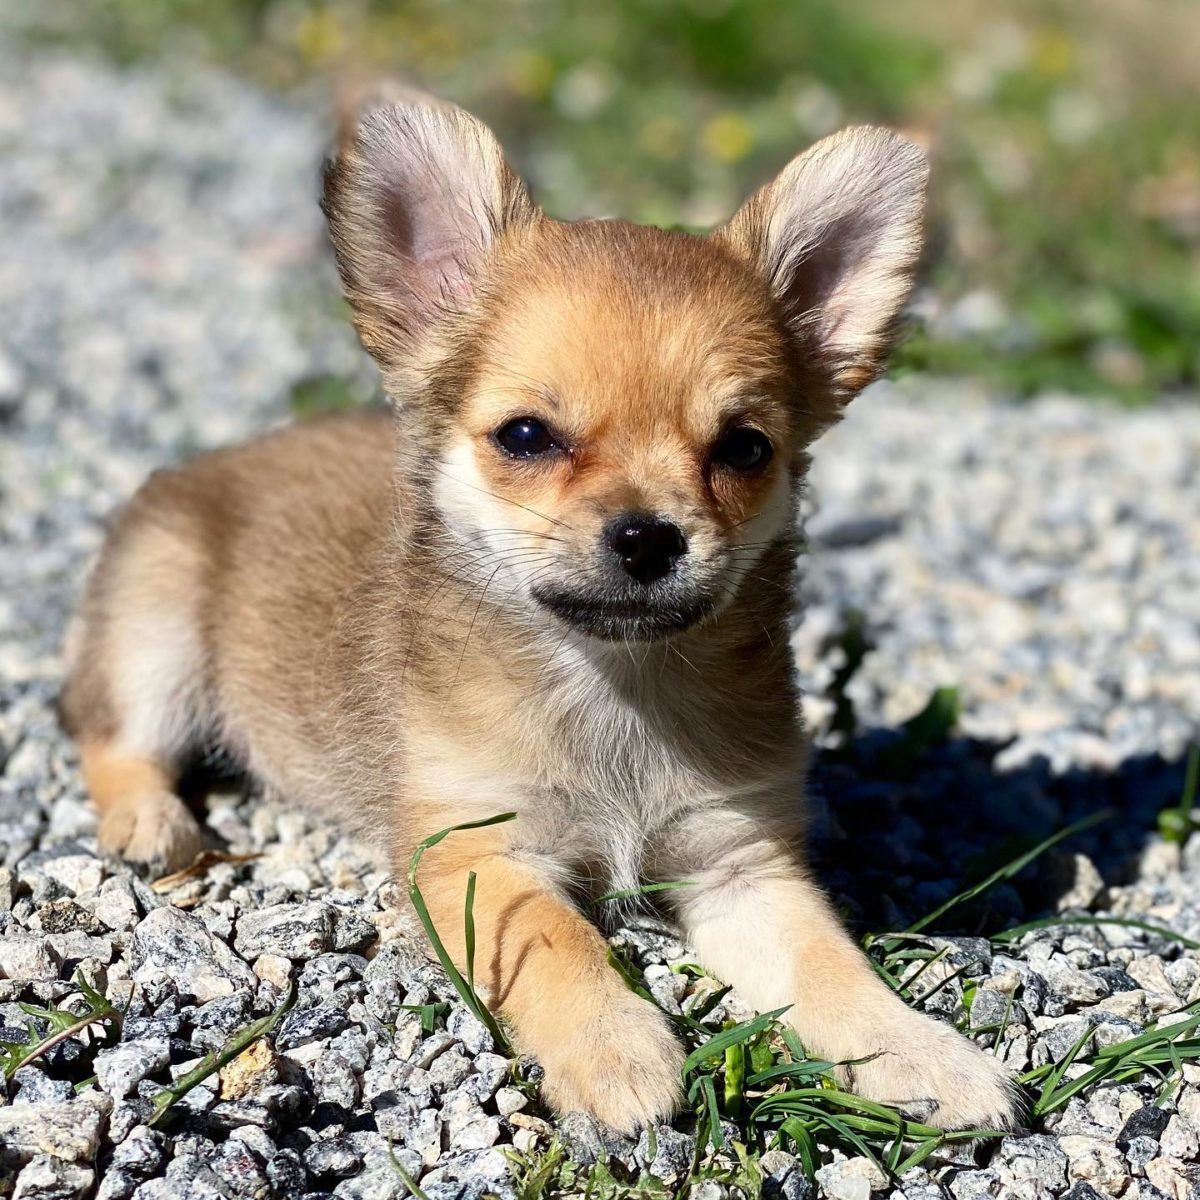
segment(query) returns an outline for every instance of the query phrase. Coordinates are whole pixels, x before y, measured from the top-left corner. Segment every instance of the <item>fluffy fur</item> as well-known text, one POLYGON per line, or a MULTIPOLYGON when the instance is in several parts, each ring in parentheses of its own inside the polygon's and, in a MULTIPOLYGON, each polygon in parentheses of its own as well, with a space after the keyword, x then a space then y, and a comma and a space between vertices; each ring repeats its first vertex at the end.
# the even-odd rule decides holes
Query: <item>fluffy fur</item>
POLYGON ((919 251, 925 160, 914 146, 883 130, 855 129, 819 143, 708 238, 608 221, 559 224, 537 210, 484 125, 452 107, 410 102, 374 111, 349 131, 327 173, 324 207, 362 342, 378 361, 395 409, 304 424, 152 477, 120 517, 89 585, 74 635, 63 712, 79 740, 104 846, 131 859, 174 868, 196 851, 201 829, 174 792, 184 763, 197 748, 217 746, 285 797, 333 813, 405 864, 415 841, 444 826, 514 810, 518 821, 449 838, 425 856, 423 876, 435 922, 453 941, 467 872, 475 870, 481 983, 544 1068, 550 1102, 628 1129, 668 1113, 677 1102, 682 1051, 660 1012, 627 991, 606 963, 604 939, 576 907, 581 895, 658 879, 688 879, 694 886, 665 893, 702 959, 757 1006, 782 1006, 813 1053, 863 1061, 846 1072, 860 1090, 944 1127, 1009 1124, 1014 1096, 1003 1068, 951 1029, 910 1010, 874 976, 805 872, 802 849, 803 736, 788 644, 796 502, 813 438, 882 366, 919 251), (629 512, 673 521, 687 547, 669 576, 640 591, 614 567, 605 528, 629 512), (554 431, 555 451, 527 460, 504 453, 496 432, 515 417, 535 417, 554 431), (756 429, 774 454, 754 469, 730 469, 719 451, 730 429, 756 429))

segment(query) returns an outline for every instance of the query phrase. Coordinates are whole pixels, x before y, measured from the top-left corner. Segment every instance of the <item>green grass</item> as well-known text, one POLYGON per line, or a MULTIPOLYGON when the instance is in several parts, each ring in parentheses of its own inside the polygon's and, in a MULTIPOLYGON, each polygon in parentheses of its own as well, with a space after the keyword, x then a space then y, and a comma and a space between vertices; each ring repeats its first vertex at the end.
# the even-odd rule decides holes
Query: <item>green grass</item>
POLYGON ((514 1053, 506 1033, 476 991, 474 984, 474 962, 475 940, 474 914, 475 872, 469 872, 464 907, 464 934, 467 973, 466 977, 458 970, 435 927, 417 880, 420 863, 425 852, 438 844, 452 833, 497 825, 515 820, 517 813, 503 813, 489 818, 448 827, 427 838, 418 845, 411 856, 408 873, 409 897, 442 967, 466 1008, 487 1028, 497 1048, 511 1057, 514 1053))
POLYGON ((1160 812, 1158 818, 1159 832, 1167 842, 1183 844, 1191 834, 1200 828, 1200 822, 1195 811, 1195 803, 1200 785, 1200 743, 1190 748, 1186 762, 1184 783, 1179 803, 1160 812))
MULTIPOLYGON (((1001 6, 970 0, 958 3, 812 0, 666 4, 651 0, 575 6, 544 0, 462 0, 454 5, 418 0, 69 0, 34 10, 32 39, 102 48, 119 61, 206 57, 273 87, 319 94, 349 72, 396 75, 471 106, 496 126, 548 211, 563 217, 617 213, 656 224, 705 226, 724 217, 741 198, 819 134, 853 121, 874 120, 901 126, 931 145, 935 163, 927 273, 936 303, 901 354, 901 368, 980 376, 1018 394, 1061 387, 1140 403, 1165 388, 1194 388, 1200 376, 1200 163, 1200 79, 1192 62, 1191 6, 1160 1, 1146 9, 1106 0, 1084 5, 1021 0, 1001 6), (995 298, 996 321, 948 320, 963 298, 981 292, 995 298)), ((315 394, 299 402, 324 406, 329 397, 315 394)))
MULTIPOLYGON (((508 1152, 521 1200, 574 1196, 618 1200, 687 1195, 701 1180, 716 1179, 744 1197, 759 1197, 763 1183, 759 1159, 770 1148, 792 1151, 810 1179, 834 1149, 867 1158, 892 1180, 954 1143, 1001 1136, 998 1130, 975 1129, 947 1133, 905 1118, 899 1111, 844 1091, 838 1079, 839 1064, 810 1056, 794 1031, 782 1023, 784 1008, 739 1022, 719 1017, 719 1005, 731 990, 714 982, 708 990, 695 990, 678 1013, 666 1012, 688 1050, 681 1080, 688 1107, 679 1120, 695 1131, 695 1152, 685 1178, 664 1183, 644 1171, 632 1178, 615 1162, 578 1163, 558 1141, 526 1153, 508 1152)), ((1026 1072, 1018 1079, 1029 1096, 1029 1117, 1033 1129, 1079 1094, 1100 1084, 1148 1077, 1158 1080, 1157 1103, 1165 1103, 1178 1085, 1184 1064, 1200 1060, 1200 1005, 1181 1009, 1182 1019, 1104 1048, 1095 1046, 1090 1026, 1061 1059, 1026 1072)), ((972 963, 944 972, 947 949, 931 945, 931 929, 1000 882, 1013 878, 1053 847, 1110 817, 1100 812, 1049 837, 959 893, 902 931, 867 936, 863 947, 880 974, 908 1003, 920 1007, 964 975, 972 963)), ((501 1051, 514 1054, 502 1027, 474 988, 476 876, 469 872, 464 900, 465 973, 455 966, 429 914, 417 877, 423 853, 454 833, 511 821, 509 813, 444 829, 421 842, 409 862, 409 894, 437 956, 462 1002, 489 1030, 501 1051)), ((81 1011, 21 1005, 31 1019, 26 1041, 0 1046, 5 1080, 64 1040, 98 1024, 105 1033, 89 1043, 89 1055, 118 1039, 122 1014, 81 977, 76 979, 84 1003, 81 1011)), ((155 1095, 151 1125, 161 1125, 181 1098, 260 1038, 269 1035, 297 999, 294 983, 272 1013, 244 1027, 187 1074, 155 1095)), ((991 935, 992 946, 1004 950, 1030 932, 1052 927, 1118 925, 1139 929, 1197 950, 1199 943, 1153 923, 1119 917, 1068 914, 1034 921, 991 935)), ((631 956, 614 947, 609 960, 629 987, 649 1003, 656 1003, 631 956)), ((965 982, 959 1027, 979 1040, 991 1034, 993 1050, 1002 1045, 1008 1016, 994 1029, 970 1027, 973 983, 965 982)), ((427 1033, 447 1016, 447 1004, 415 1005, 427 1033)), ((1182 805, 1189 813, 1195 797, 1195 755, 1190 757, 1182 805)), ((419 1200, 424 1193, 396 1162, 404 1186, 419 1200)), ((662 889, 660 884, 613 893, 607 900, 662 889)), ((685 963, 674 968, 695 978, 705 977, 701 968, 685 963)), ((947 712, 945 699, 932 703, 927 712, 947 712)))
MULTIPOLYGON (((124 1014, 101 994, 78 972, 74 981, 83 1002, 82 1011, 77 1013, 65 1008, 43 1007, 25 1003, 19 1005, 29 1018, 27 1039, 22 1043, 0 1042, 0 1064, 6 1084, 21 1068, 30 1064, 61 1043, 96 1025, 101 1026, 101 1035, 86 1044, 89 1063, 98 1051, 119 1043, 124 1014)), ((296 1001, 297 989, 293 980, 275 1011, 235 1032, 221 1048, 208 1054, 190 1071, 154 1094, 147 1123, 152 1127, 162 1126, 167 1120, 173 1107, 194 1088, 229 1063, 259 1039, 270 1034, 296 1001)), ((75 1086, 79 1092, 96 1081, 94 1075, 75 1086)))
POLYGON ((282 1018, 295 1004, 297 997, 297 985, 293 979, 276 1009, 269 1014, 235 1032, 220 1049, 207 1055, 190 1071, 156 1093, 152 1101, 152 1112, 148 1122, 151 1128, 160 1126, 167 1120, 172 1108, 195 1087, 230 1063, 259 1039, 272 1033, 282 1018))
POLYGON ((0 1070, 6 1085, 20 1069, 39 1059, 59 1044, 93 1026, 100 1025, 101 1033, 95 1044, 98 1049, 114 1045, 120 1040, 123 1014, 105 999, 84 977, 81 972, 77 972, 74 981, 83 1001, 82 1012, 56 1007, 44 1007, 22 1002, 18 1005, 26 1015, 26 1038, 20 1042, 0 1041, 0 1070))
MULTIPOLYGON (((946 1132, 910 1120, 894 1108, 845 1092, 838 1081, 839 1064, 811 1057, 793 1030, 781 1022, 785 1008, 742 1021, 722 1020, 715 1014, 730 988, 715 984, 710 991, 695 993, 679 1014, 664 1010, 688 1049, 681 1080, 688 1107, 682 1120, 695 1131, 695 1152, 686 1177, 667 1184, 643 1171, 632 1179, 615 1162, 578 1163, 557 1140, 527 1153, 508 1152, 521 1200, 579 1196, 605 1200, 632 1200, 669 1195, 684 1197, 703 1179, 718 1180, 746 1197, 760 1196, 763 1183, 758 1161, 767 1149, 780 1148, 793 1152, 811 1179, 833 1149, 865 1157, 892 1180, 955 1143, 1003 1136, 1000 1130, 977 1129, 946 1132)), ((1018 1079, 1029 1095, 1029 1114, 1033 1127, 1088 1087, 1151 1075, 1160 1080, 1159 1101, 1164 1102, 1180 1079, 1183 1063, 1200 1059, 1200 1006, 1188 1007, 1186 1018, 1107 1047, 1086 1049, 1092 1042, 1091 1027, 1060 1061, 1028 1071, 1018 1079)), ((929 945, 930 929, 1001 882, 1014 878, 1052 848, 1112 817, 1106 810, 1074 823, 1020 854, 899 932, 866 936, 863 947, 880 974, 908 1003, 921 1007, 972 967, 970 961, 924 988, 917 986, 948 952, 929 945)), ((420 896, 416 874, 422 852, 455 831, 511 821, 513 814, 442 830, 421 844, 409 869, 410 892, 435 951, 464 1003, 478 1016, 487 1010, 472 985, 474 875, 469 875, 464 911, 468 950, 465 976, 454 967, 420 896)), ((1151 923, 1114 917, 1066 916, 1031 922, 991 937, 996 948, 1006 948, 1029 932, 1054 926, 1098 924, 1132 926, 1195 948, 1197 943, 1151 923)), ((936 696, 912 724, 924 748, 948 734, 957 707, 948 694, 936 696)), ((631 989, 649 1003, 657 1004, 630 955, 614 947, 609 960, 631 989)), ((979 1038, 994 1031, 993 1050, 1002 1044, 1008 1017, 993 1030, 970 1028, 971 983, 965 985, 960 1029, 979 1038)), ((602 899, 611 900, 682 884, 668 883, 621 890, 602 899)), ((702 969, 686 964, 676 969, 701 977, 702 969)))

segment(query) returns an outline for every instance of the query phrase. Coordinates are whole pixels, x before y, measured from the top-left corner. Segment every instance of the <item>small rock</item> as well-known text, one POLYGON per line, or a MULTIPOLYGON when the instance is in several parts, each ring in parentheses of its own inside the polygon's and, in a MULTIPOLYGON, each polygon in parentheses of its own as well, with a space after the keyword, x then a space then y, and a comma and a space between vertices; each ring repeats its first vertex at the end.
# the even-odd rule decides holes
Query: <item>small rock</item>
POLYGON ((180 994, 193 998, 202 1004, 214 999, 230 995, 240 987, 254 987, 256 978, 248 965, 222 942, 214 937, 198 918, 171 906, 163 906, 148 913, 134 930, 132 942, 133 979, 144 985, 153 985, 165 978, 171 979, 180 994))
POLYGON ((1001 1184, 1000 1176, 996 1170, 989 1168, 974 1170, 969 1169, 955 1172, 950 1178, 948 1186, 955 1200, 979 1200, 998 1196, 1001 1184))
POLYGON ((276 1040, 277 1047, 281 1050, 287 1050, 335 1036, 348 1026, 350 1020, 342 1009, 329 1005, 318 1005, 308 1008, 290 1010, 281 1023, 276 1040))
POLYGON ((124 932, 134 929, 140 917, 136 896, 132 883, 123 876, 116 876, 105 881, 93 899, 81 899, 80 903, 88 906, 96 918, 112 932, 124 932))
POLYGON ((65 1104, 14 1104, 0 1107, 0 1142, 7 1154, 23 1161, 39 1154, 72 1161, 92 1161, 99 1149, 101 1131, 112 1106, 111 1100, 102 1092, 85 1094, 65 1104))
POLYGON ((1064 888, 1056 902, 1057 911, 1061 913, 1072 911, 1088 911, 1104 890, 1104 881, 1094 863, 1084 854, 1076 853, 1070 856, 1069 866, 1062 872, 1061 878, 1064 888))
POLYGON ((127 1172, 133 1179, 145 1180, 161 1169, 166 1157, 165 1136, 142 1125, 134 1128, 113 1152, 111 1166, 127 1172))
POLYGON ((1069 1160, 1054 1138, 1046 1135, 1029 1135, 1021 1137, 1006 1137, 1001 1142, 996 1155, 998 1161, 1008 1167, 1014 1177, 1019 1180, 1026 1179, 1033 1180, 1052 1190, 1065 1189, 1068 1181, 1069 1160))
POLYGON ((835 1162, 819 1169, 816 1173, 817 1182, 830 1200, 868 1200, 872 1192, 880 1190, 886 1186, 886 1178, 876 1165, 865 1157, 854 1157, 835 1162))
POLYGON ((1105 1196, 1090 1184, 1081 1180, 1075 1183, 1063 1196, 1063 1200, 1105 1200, 1105 1196))
POLYGON ((235 949, 244 956, 256 956, 269 953, 293 960, 305 960, 333 949, 334 918, 332 907, 320 901, 291 904, 281 904, 242 914, 238 920, 234 943, 235 949))
POLYGON ((418 1113, 416 1119, 409 1125, 405 1138, 405 1145, 411 1150, 419 1154, 424 1165, 431 1166, 436 1163, 442 1152, 443 1124, 440 1113, 432 1108, 425 1108, 418 1113))
POLYGON ((350 1112, 357 1107, 360 1095, 360 1080, 352 1067, 341 1055, 331 1052, 325 1052, 309 1067, 309 1075, 317 1098, 320 1103, 330 1104, 350 1112))
POLYGON ((219 1093, 222 1100, 238 1100, 254 1094, 278 1079, 277 1059, 270 1042, 261 1037, 225 1065, 219 1072, 219 1093))
POLYGON ((79 932, 87 934, 101 933, 105 926, 89 909, 71 899, 63 897, 40 905, 37 914, 42 932, 46 934, 70 933, 79 932))
POLYGON ((435 1090, 447 1092, 457 1087, 472 1073, 473 1065, 469 1057, 459 1047, 452 1047, 434 1059, 429 1068, 430 1081, 435 1090))
POLYGON ((1126 1165, 1122 1156, 1111 1142, 1102 1138, 1079 1136, 1064 1136, 1059 1139, 1059 1148, 1068 1157, 1070 1178, 1074 1180, 1082 1180, 1114 1194, 1120 1191, 1128 1176, 1126 1165))
POLYGON ((569 1112, 562 1117, 558 1123, 557 1133, 563 1146, 571 1160, 586 1165, 590 1165, 601 1159, 605 1153, 602 1137, 595 1121, 589 1115, 579 1112, 569 1112))
POLYGON ((95 1071, 99 1085, 105 1092, 118 1099, 126 1097, 135 1091, 138 1083, 157 1072, 166 1068, 170 1060, 169 1041, 165 1038, 144 1038, 134 1041, 123 1042, 112 1048, 100 1051, 95 1058, 95 1071))
POLYGON ((528 1097, 520 1090, 510 1087, 500 1087, 494 1096, 497 1110, 502 1117, 507 1117, 526 1108, 528 1104, 528 1097))
POLYGON ((1195 1161, 1200 1150, 1196 1129, 1185 1119, 1178 1114, 1170 1117, 1160 1139, 1160 1148, 1163 1156, 1188 1162, 1195 1161))
POLYGON ((91 1167, 49 1155, 41 1154, 34 1157, 18 1174, 12 1200, 80 1200, 95 1184, 95 1174, 91 1167))
POLYGON ((1158 1157, 1145 1164, 1145 1174, 1150 1183, 1172 1200, 1192 1200, 1195 1194, 1195 1188, 1200 1182, 1200 1167, 1189 1165, 1173 1158, 1158 1157))
POLYGON ((442 1107, 441 1116, 446 1125, 450 1148, 456 1151, 479 1150, 492 1146, 499 1139, 500 1127, 497 1119, 486 1115, 472 1096, 461 1088, 447 1097, 442 1107))
POLYGON ((359 913, 336 906, 333 910, 334 918, 333 949, 340 952, 362 952, 378 939, 379 932, 375 924, 359 913))
POLYGON ((1157 1141, 1147 1136, 1137 1136, 1130 1139, 1124 1147, 1124 1153, 1128 1162, 1136 1174, 1144 1172, 1145 1165, 1159 1155, 1159 1147, 1157 1141))
POLYGON ((460 1041, 472 1056, 494 1050, 494 1044, 491 1034, 479 1019, 462 1007, 455 1007, 449 1015, 447 1022, 447 1031, 460 1041))
POLYGON ((101 860, 90 855, 66 854, 59 856, 46 858, 41 865, 44 873, 74 895, 94 891, 99 888, 104 876, 104 865, 101 860))
POLYGON ((275 1195, 281 1197, 290 1197, 302 1194, 306 1187, 307 1181, 305 1168, 296 1152, 287 1149, 276 1152, 266 1163, 265 1168, 267 1177, 275 1195))
POLYGON ((1140 1137, 1152 1138, 1156 1143, 1169 1121, 1169 1114, 1163 1109, 1154 1105, 1146 1105, 1129 1116, 1116 1138, 1116 1145, 1125 1150, 1132 1139, 1140 1137))
POLYGON ((305 1167, 314 1177, 340 1179, 352 1175, 360 1169, 363 1161, 361 1156, 345 1138, 333 1138, 315 1142, 304 1151, 302 1158, 305 1167))
POLYGON ((59 1104, 68 1102, 74 1098, 75 1092, 73 1086, 67 1081, 49 1077, 37 1063, 19 1069, 13 1077, 13 1082, 18 1088, 13 1102, 35 1104, 59 1104))
POLYGON ((228 1192, 240 1197, 265 1197, 269 1192, 269 1183, 265 1171, 259 1160, 242 1139, 231 1137, 219 1144, 216 1154, 208 1159, 208 1165, 225 1185, 228 1192))
POLYGON ((272 984, 281 990, 286 989, 291 980, 292 970, 292 962, 287 958, 274 954, 264 954, 256 958, 252 966, 253 971, 259 979, 272 984))
POLYGON ((1012 1001, 1011 994, 1007 994, 989 986, 983 985, 978 988, 971 1003, 971 1023, 973 1028, 986 1028, 1003 1026, 1006 1021, 1010 1024, 1021 1024, 1022 1009, 1012 1001))
MULTIPOLYGON (((666 1124, 655 1128, 655 1153, 650 1159, 650 1138, 645 1130, 640 1136, 637 1149, 639 1157, 646 1165, 647 1172, 669 1184, 687 1176, 695 1146, 694 1136, 675 1130, 666 1124)), ((765 1176, 770 1176, 772 1165, 783 1167, 783 1158, 791 1159, 786 1155, 768 1162, 765 1154, 759 1164, 765 1176)), ((771 1153, 781 1156, 782 1152, 775 1151, 771 1153)), ((788 1173, 784 1169, 778 1178, 788 1173)))
POLYGON ((0 937, 0 977, 22 981, 35 980, 54 980, 58 978, 59 962, 54 956, 46 938, 27 934, 18 934, 0 937))

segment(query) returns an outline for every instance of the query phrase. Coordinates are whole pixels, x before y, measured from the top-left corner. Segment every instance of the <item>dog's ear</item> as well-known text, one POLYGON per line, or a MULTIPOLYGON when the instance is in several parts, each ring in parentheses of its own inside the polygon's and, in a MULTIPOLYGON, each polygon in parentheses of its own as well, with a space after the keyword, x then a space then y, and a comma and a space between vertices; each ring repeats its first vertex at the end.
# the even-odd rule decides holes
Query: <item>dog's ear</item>
POLYGON ((831 420, 839 407, 879 374, 891 348, 899 313, 909 294, 922 241, 922 222, 928 166, 922 149, 884 128, 858 127, 826 138, 792 161, 775 180, 758 191, 717 235, 753 264, 765 278, 778 303, 805 372, 823 392, 831 420))
POLYGON ((534 223, 540 215, 490 130, 473 116, 453 106, 421 98, 372 110, 344 129, 336 154, 326 167, 323 203, 343 283, 364 346, 386 367, 398 366, 416 353, 425 334, 445 316, 468 307, 493 247, 508 230, 534 223))

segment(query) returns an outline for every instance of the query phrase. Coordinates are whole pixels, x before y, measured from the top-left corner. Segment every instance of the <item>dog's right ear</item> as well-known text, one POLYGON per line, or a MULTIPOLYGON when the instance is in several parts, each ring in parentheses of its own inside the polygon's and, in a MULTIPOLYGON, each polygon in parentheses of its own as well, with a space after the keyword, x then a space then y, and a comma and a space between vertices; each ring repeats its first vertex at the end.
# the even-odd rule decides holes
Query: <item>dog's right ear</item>
POLYGON ((540 216, 523 183, 509 167, 492 132, 473 116, 450 105, 419 101, 388 106, 368 113, 344 135, 326 170, 322 209, 326 215, 345 291, 364 345, 384 368, 403 368, 407 359, 417 355, 423 338, 443 317, 468 308, 491 250, 505 232, 534 224, 540 216))

